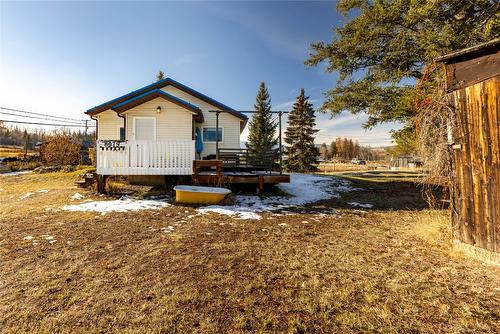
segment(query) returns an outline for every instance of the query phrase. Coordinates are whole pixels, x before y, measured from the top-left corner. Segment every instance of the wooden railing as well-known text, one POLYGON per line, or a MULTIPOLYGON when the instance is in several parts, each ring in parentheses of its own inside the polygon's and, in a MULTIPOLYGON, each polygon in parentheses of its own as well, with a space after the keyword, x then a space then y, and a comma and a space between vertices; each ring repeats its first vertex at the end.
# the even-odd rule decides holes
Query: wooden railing
POLYGON ((101 175, 191 175, 192 171, 193 161, 195 158, 195 142, 192 140, 184 140, 180 141, 98 141, 96 145, 97 169, 97 173, 101 175))
POLYGON ((251 154, 248 149, 236 148, 238 149, 224 148, 220 148, 218 151, 218 158, 222 161, 224 169, 243 170, 252 170, 271 171, 275 169, 279 169, 279 150, 270 150, 254 155, 251 154))

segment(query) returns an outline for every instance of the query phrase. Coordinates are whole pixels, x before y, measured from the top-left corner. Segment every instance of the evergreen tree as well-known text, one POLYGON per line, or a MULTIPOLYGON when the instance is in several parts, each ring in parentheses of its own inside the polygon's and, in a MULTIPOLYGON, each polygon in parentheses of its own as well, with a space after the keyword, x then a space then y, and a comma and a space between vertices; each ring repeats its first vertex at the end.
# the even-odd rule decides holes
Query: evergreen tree
POLYGON ((278 140, 276 137, 276 130, 277 124, 272 121, 271 104, 271 100, 267 89, 263 81, 260 85, 258 93, 256 97, 256 102, 254 106, 256 111, 251 120, 249 126, 249 133, 247 145, 251 161, 254 165, 260 165, 268 163, 265 155, 278 144, 278 140))
POLYGON ((159 70, 158 74, 156 76, 156 82, 160 81, 165 79, 165 75, 163 71, 161 70, 159 70))
POLYGON ((314 143, 314 135, 318 130, 315 129, 315 118, 313 106, 305 95, 304 89, 302 88, 290 114, 284 140, 287 145, 285 152, 287 156, 285 163, 286 170, 293 172, 307 172, 316 170, 317 158, 319 153, 314 143))
POLYGON ((441 86, 439 82, 443 76, 442 72, 443 66, 435 66, 434 59, 438 56, 496 38, 500 35, 499 5, 498 0, 479 0, 469 1, 447 0, 392 1, 352 0, 339 0, 336 5, 337 11, 346 17, 344 26, 337 28, 330 43, 316 42, 311 45, 312 49, 311 56, 305 63, 309 66, 316 66, 326 62, 326 73, 338 72, 338 82, 327 94, 321 110, 337 115, 347 110, 353 114, 364 113, 370 116, 364 126, 369 128, 383 122, 397 121, 405 123, 406 127, 392 133, 399 147, 401 142, 404 151, 414 139, 416 132, 416 121, 423 109, 441 96, 438 92, 441 86))
POLYGON ((336 141, 332 141, 330 145, 330 150, 329 148, 331 158, 332 158, 336 157, 338 152, 337 150, 337 146, 336 141))

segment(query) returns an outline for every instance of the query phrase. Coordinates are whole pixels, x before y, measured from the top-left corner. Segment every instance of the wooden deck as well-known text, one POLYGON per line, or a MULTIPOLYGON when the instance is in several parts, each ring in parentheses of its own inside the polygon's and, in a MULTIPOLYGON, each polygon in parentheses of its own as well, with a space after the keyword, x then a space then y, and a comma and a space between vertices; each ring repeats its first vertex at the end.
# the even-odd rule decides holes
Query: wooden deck
POLYGON ((222 160, 196 160, 193 164, 193 172, 192 179, 194 184, 222 185, 245 184, 252 184, 256 185, 258 192, 262 191, 266 185, 273 185, 281 183, 290 183, 290 175, 278 172, 260 171, 252 171, 250 167, 243 171, 229 167, 224 167, 222 160))

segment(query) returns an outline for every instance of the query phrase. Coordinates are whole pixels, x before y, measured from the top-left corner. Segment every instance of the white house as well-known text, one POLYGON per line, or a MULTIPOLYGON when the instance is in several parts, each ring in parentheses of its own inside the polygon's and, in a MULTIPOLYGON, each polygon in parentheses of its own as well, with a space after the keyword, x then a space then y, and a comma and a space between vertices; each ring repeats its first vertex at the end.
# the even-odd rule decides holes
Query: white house
POLYGON ((240 135, 248 120, 245 115, 201 93, 170 78, 159 81, 131 92, 90 109, 86 113, 97 122, 97 174, 102 175, 192 175, 193 160, 215 156, 217 132, 219 137, 218 148, 240 148, 240 135), (201 135, 203 149, 198 155, 195 150, 195 141, 197 132, 201 135), (216 114, 217 110, 225 112, 218 114, 218 131, 216 131, 216 114))

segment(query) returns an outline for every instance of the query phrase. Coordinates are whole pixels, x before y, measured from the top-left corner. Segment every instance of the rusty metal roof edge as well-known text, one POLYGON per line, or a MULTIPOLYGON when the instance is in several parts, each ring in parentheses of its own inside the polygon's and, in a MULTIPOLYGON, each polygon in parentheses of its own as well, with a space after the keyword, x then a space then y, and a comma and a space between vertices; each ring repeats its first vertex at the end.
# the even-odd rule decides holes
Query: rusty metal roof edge
POLYGON ((447 63, 456 58, 457 58, 482 52, 489 49, 500 49, 500 38, 497 38, 490 41, 483 43, 467 48, 463 49, 435 58, 435 62, 442 62, 447 63))

